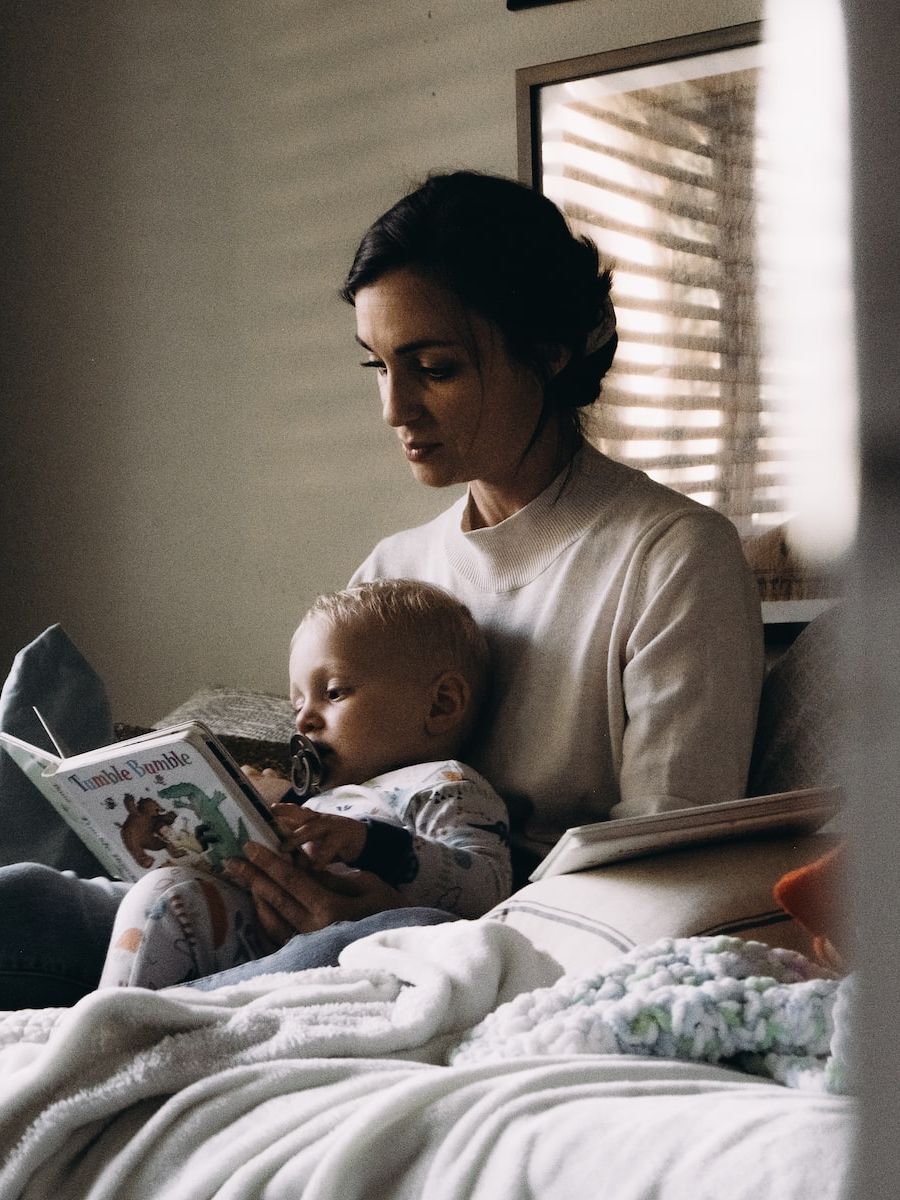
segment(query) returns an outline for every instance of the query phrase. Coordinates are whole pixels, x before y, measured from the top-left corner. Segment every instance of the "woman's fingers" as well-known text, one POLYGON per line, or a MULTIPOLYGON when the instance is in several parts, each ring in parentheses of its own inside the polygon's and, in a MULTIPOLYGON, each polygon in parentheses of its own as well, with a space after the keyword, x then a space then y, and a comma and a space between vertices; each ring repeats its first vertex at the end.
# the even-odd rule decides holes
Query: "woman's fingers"
POLYGON ((259 907, 266 906, 289 928, 290 932, 308 932, 322 927, 329 922, 321 918, 304 903, 302 883, 306 872, 289 860, 255 843, 250 843, 244 848, 249 860, 244 873, 252 872, 249 877, 249 889, 259 912, 261 923, 265 920, 259 907))
POLYGON ((251 842, 245 846, 246 859, 230 860, 226 868, 229 877, 252 894, 261 924, 270 937, 280 936, 284 940, 294 932, 312 932, 340 920, 353 920, 390 908, 403 907, 406 903, 401 894, 374 874, 362 871, 344 875, 308 871, 259 844, 251 842))
POLYGON ((263 900, 254 899, 257 915, 262 931, 275 948, 283 946, 297 931, 288 924, 274 908, 263 900))
POLYGON ((254 767, 246 764, 241 766, 241 771, 260 795, 268 806, 273 807, 282 802, 291 789, 289 780, 278 772, 270 768, 260 771, 254 767))
POLYGON ((229 879, 249 892, 254 903, 260 924, 268 937, 280 946, 296 932, 308 932, 319 927, 311 922, 309 913, 265 871, 244 860, 235 859, 227 863, 224 869, 229 879))
POLYGON ((269 937, 274 937, 278 933, 283 941, 296 932, 312 932, 341 919, 353 919, 357 899, 337 894, 312 877, 309 872, 263 846, 251 842, 244 847, 247 860, 231 860, 228 866, 229 877, 249 891, 254 901, 259 919, 269 937))

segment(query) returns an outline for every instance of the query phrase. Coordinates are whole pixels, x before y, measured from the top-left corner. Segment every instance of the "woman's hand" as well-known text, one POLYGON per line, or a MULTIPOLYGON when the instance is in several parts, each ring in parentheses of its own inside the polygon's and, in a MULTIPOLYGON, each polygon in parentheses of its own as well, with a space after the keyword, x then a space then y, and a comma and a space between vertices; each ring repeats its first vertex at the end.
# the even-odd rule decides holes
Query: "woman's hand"
POLYGON ((273 814, 284 836, 282 846, 286 851, 300 849, 312 868, 322 868, 333 862, 354 863, 364 851, 369 830, 364 822, 337 814, 321 813, 296 804, 287 803, 274 805, 273 814))
POLYGON ((365 871, 353 871, 343 874, 310 870, 303 865, 301 857, 275 852, 257 843, 249 842, 245 847, 246 859, 231 859, 224 867, 228 878, 249 892, 254 902, 260 923, 266 935, 278 947, 297 933, 313 932, 337 921, 354 920, 389 909, 407 906, 404 897, 375 874, 365 871))

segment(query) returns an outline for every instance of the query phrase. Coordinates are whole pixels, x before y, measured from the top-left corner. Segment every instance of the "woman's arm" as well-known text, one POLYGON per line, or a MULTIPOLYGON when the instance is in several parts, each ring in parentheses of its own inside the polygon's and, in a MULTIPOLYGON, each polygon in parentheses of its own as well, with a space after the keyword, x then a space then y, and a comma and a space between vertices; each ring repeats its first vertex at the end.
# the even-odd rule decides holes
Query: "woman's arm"
POLYGON ((648 545, 627 606, 628 635, 625 641, 621 683, 624 710, 619 773, 621 800, 609 814, 615 818, 744 796, 763 672, 762 628, 756 583, 744 560, 736 529, 717 514, 700 512, 682 516, 665 527, 648 545))

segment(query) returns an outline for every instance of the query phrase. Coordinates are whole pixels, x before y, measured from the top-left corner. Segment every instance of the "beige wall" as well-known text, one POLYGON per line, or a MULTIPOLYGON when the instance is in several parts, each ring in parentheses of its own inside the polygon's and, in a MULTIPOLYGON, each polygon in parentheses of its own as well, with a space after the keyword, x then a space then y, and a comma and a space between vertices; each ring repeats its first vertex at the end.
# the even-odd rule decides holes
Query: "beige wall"
POLYGON ((60 620, 107 680, 117 719, 154 720, 204 683, 283 688, 285 646, 298 614, 317 591, 341 585, 378 536, 434 515, 449 498, 414 486, 378 416, 372 382, 358 371, 351 314, 335 294, 359 236, 372 218, 429 169, 466 166, 516 174, 515 68, 759 18, 758 0, 582 0, 514 14, 499 0, 212 0, 193 6, 170 0, 97 0, 82 6, 35 0, 4 21, 12 136, 3 150, 13 205, 4 230, 4 357, 0 496, 3 504, 2 667, 21 643, 60 620))

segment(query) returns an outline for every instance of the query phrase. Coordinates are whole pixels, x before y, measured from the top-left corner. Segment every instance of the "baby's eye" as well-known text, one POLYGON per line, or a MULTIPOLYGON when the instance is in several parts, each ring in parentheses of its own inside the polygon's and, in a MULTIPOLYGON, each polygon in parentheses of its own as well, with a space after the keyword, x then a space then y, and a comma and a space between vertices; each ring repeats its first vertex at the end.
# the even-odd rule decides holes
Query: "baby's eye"
POLYGON ((326 698, 330 701, 335 701, 343 699, 349 694, 349 690, 347 687, 332 685, 326 689, 326 698))

